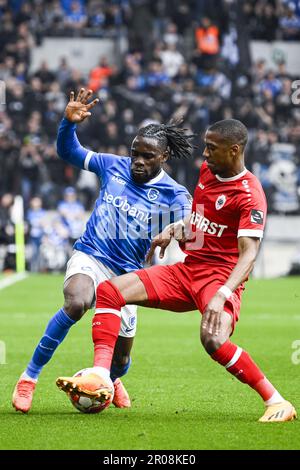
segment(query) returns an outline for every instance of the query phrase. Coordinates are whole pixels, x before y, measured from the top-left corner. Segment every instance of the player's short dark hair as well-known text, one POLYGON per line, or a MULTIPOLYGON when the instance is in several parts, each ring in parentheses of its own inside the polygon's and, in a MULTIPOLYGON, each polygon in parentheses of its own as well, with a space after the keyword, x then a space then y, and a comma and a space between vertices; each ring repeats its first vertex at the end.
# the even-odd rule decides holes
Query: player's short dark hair
POLYGON ((167 124, 151 124, 144 127, 140 128, 137 135, 143 137, 152 138, 157 139, 163 151, 168 150, 170 158, 182 158, 191 157, 193 153, 194 145, 188 140, 196 136, 193 134, 186 135, 186 130, 177 126, 181 123, 181 119, 167 124))
POLYGON ((224 120, 218 121, 211 125, 208 129, 208 131, 216 132, 221 135, 224 139, 233 144, 240 144, 243 148, 246 146, 248 139, 248 132, 246 127, 241 121, 234 119, 226 119, 224 120))

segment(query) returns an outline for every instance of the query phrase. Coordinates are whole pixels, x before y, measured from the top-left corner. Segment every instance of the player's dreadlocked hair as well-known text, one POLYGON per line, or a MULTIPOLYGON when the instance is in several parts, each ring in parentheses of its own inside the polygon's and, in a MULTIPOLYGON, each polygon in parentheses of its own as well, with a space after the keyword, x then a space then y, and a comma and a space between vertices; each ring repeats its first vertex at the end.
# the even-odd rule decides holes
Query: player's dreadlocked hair
POLYGON ((182 158, 191 157, 193 152, 194 146, 188 140, 196 136, 193 134, 188 135, 184 132, 187 130, 177 126, 183 121, 179 120, 177 121, 172 121, 167 124, 151 124, 144 127, 140 128, 137 135, 139 136, 157 139, 164 151, 168 149, 170 158, 182 158))

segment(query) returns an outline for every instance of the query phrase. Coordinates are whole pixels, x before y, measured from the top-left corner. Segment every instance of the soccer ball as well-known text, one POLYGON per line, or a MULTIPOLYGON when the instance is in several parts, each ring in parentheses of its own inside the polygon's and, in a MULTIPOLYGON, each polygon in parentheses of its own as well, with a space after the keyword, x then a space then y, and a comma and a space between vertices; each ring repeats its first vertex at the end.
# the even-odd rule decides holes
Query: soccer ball
MULTIPOLYGON (((111 396, 108 400, 102 401, 98 398, 92 398, 81 396, 77 394, 69 394, 69 398, 73 406, 78 410, 83 413, 88 413, 90 414, 95 413, 99 413, 105 409, 112 403, 114 390, 113 384, 111 382, 111 387, 107 386, 107 390, 111 391, 111 396)), ((74 374, 74 377, 83 376, 92 372, 92 368, 87 368, 79 371, 74 374)))

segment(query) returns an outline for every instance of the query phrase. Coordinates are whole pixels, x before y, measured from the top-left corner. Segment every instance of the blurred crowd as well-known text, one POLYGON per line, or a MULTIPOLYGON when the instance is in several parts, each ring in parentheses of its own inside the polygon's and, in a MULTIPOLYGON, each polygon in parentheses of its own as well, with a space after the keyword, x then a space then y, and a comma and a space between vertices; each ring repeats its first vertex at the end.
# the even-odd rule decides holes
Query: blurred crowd
MULTIPOLYGON (((5 83, 6 104, 0 105, 0 161, 2 170, 0 174, 0 246, 6 236, 6 244, 10 243, 10 211, 15 193, 24 197, 28 236, 33 252, 43 241, 69 244, 75 236, 61 212, 61 202, 71 195, 82 212, 91 210, 98 191, 98 182, 93 174, 75 169, 62 163, 57 156, 55 144, 57 129, 71 90, 77 91, 81 86, 90 87, 100 99, 90 118, 78 127, 79 141, 95 151, 129 155, 131 142, 140 126, 152 122, 166 122, 171 118, 184 117, 184 126, 200 136, 195 139, 195 159, 183 162, 170 161, 165 169, 192 192, 201 162, 203 133, 209 124, 220 119, 233 117, 242 120, 249 130, 250 140, 247 151, 247 167, 259 176, 268 197, 270 212, 300 214, 299 190, 300 130, 300 108, 292 104, 292 83, 296 78, 287 71, 284 59, 280 56, 271 70, 263 59, 251 64, 249 45, 250 39, 300 41, 300 2, 283 0, 190 0, 114 0, 56 0, 52 1, 30 0, 0 0, 0 80, 5 83), (118 62, 109 57, 99 57, 99 63, 86 74, 75 68, 63 52, 59 66, 50 70, 46 58, 33 73, 30 68, 32 49, 48 36, 102 37, 127 37, 129 49, 118 62), (43 221, 39 226, 37 238, 34 234, 36 220, 43 221)), ((31 269, 43 269, 43 259, 31 269)), ((77 221, 77 209, 69 211, 77 221)))
MULTIPOLYGON (((87 219, 87 213, 83 205, 78 199, 76 191, 73 187, 66 187, 63 191, 62 199, 59 201, 55 210, 47 210, 43 208, 43 202, 40 196, 35 196, 31 198, 26 214, 26 218, 24 229, 26 266, 31 272, 48 271, 58 272, 64 270, 67 261, 71 254, 73 244, 82 233, 87 219)), ((6 193, 1 197, 0 204, 0 271, 11 269, 15 269, 15 257, 16 251, 14 231, 14 213, 15 209, 14 202, 14 196, 10 193, 6 193)))

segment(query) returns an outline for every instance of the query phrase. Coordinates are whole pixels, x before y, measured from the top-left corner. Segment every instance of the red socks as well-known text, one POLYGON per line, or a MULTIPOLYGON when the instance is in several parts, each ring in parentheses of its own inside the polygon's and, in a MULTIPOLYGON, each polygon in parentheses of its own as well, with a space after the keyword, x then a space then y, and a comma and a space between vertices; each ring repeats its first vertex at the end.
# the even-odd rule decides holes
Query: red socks
MULTIPOLYGON (((92 332, 94 347, 94 366, 98 366, 110 370, 115 344, 119 333, 121 321, 121 308, 125 305, 125 301, 119 290, 109 281, 105 281, 99 285, 97 289, 96 308, 95 315, 93 319, 92 332)), ((266 379, 261 371, 248 354, 239 347, 227 340, 220 348, 211 355, 213 359, 223 366, 240 381, 247 384, 255 390, 266 401, 270 399, 276 391, 272 384, 266 379)))
POLYGON ((109 281, 105 281, 98 286, 96 298, 96 308, 92 326, 92 334, 94 345, 94 366, 99 366, 110 370, 115 344, 119 333, 121 321, 121 308, 125 305, 125 301, 119 290, 109 281))
POLYGON ((211 355, 212 358, 220 364, 224 366, 227 370, 229 372, 242 382, 247 384, 259 393, 263 400, 268 401, 276 390, 273 386, 264 376, 258 367, 247 353, 239 347, 227 340, 220 348, 211 355))

